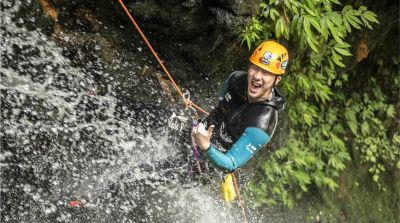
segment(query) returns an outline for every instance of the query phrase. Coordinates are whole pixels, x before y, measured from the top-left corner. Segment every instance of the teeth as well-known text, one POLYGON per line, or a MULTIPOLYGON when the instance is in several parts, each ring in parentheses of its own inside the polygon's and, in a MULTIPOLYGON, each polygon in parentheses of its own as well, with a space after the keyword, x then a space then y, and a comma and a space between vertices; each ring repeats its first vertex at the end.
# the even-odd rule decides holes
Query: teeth
POLYGON ((258 84, 252 81, 252 85, 256 87, 260 87, 261 85, 262 84, 258 84))

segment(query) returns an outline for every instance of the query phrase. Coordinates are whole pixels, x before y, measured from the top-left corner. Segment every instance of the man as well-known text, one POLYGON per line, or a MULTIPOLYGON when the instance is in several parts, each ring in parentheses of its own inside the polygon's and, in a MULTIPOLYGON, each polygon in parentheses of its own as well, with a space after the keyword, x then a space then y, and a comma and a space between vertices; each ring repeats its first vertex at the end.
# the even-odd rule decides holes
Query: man
POLYGON ((207 124, 212 124, 206 131, 204 124, 200 123, 197 127, 193 129, 192 134, 201 151, 205 152, 206 156, 213 164, 222 169, 229 171, 233 171, 247 163, 250 158, 268 142, 273 135, 278 121, 278 112, 284 109, 285 101, 275 86, 280 82, 282 76, 285 72, 288 62, 289 55, 285 47, 274 41, 268 41, 264 42, 257 47, 250 58, 250 66, 247 73, 239 71, 232 73, 225 82, 220 96, 220 100, 217 108, 213 110, 206 120, 207 124), (221 143, 224 148, 230 148, 226 151, 220 151, 213 145, 210 142, 214 128, 216 129, 216 139, 221 143))

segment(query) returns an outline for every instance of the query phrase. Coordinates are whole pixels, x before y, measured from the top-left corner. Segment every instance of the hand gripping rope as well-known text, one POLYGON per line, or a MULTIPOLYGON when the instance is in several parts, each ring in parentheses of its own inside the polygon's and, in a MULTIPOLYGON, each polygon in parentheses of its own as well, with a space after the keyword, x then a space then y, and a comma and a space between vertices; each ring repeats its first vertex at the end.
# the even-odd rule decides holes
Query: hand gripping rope
MULTIPOLYGON (((199 118, 197 112, 197 110, 193 108, 190 99, 190 92, 188 91, 182 95, 183 97, 184 102, 188 102, 189 103, 185 103, 185 107, 191 111, 191 115, 192 121, 191 130, 193 131, 194 128, 198 125, 198 121, 197 121, 199 118)), ((199 174, 202 174, 203 173, 201 168, 200 161, 200 155, 195 142, 193 135, 191 135, 192 149, 193 155, 195 159, 195 165, 197 170, 199 174)))

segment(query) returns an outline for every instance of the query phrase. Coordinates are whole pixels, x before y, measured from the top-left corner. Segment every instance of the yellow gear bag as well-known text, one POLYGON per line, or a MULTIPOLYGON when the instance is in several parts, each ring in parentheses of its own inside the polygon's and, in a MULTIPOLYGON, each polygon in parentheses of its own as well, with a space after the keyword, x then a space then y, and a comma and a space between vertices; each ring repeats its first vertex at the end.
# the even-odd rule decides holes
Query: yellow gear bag
POLYGON ((222 198, 228 203, 232 202, 235 199, 236 195, 236 194, 233 181, 233 173, 230 173, 226 175, 222 181, 220 186, 220 190, 222 198))

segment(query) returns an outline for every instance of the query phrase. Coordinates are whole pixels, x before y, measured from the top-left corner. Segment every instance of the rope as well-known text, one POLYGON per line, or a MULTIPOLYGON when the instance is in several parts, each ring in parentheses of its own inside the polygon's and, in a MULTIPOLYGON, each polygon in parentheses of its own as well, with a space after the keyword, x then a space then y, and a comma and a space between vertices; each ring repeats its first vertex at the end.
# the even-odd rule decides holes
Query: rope
MULTIPOLYGON (((162 69, 166 75, 167 75, 171 82, 174 88, 177 92, 183 99, 186 104, 190 107, 193 106, 193 107, 206 115, 210 114, 204 110, 200 107, 191 101, 187 99, 185 99, 184 95, 162 62, 145 36, 138 25, 125 5, 122 0, 118 0, 118 1, 125 12, 144 41, 156 59, 162 69)), ((233 178, 235 190, 238 196, 238 198, 242 212, 244 219, 244 223, 248 223, 246 215, 245 210, 244 204, 241 198, 238 186, 236 180, 235 176, 233 173, 233 178)))
POLYGON ((236 179, 235 174, 231 174, 233 175, 233 179, 235 190, 238 196, 238 198, 240 205, 242 213, 244 218, 244 222, 247 223, 248 223, 248 222, 245 210, 244 203, 241 198, 240 192, 238 187, 236 179))
MULTIPOLYGON (((122 0, 118 0, 118 1, 131 21, 138 32, 156 59, 160 66, 171 82, 174 88, 181 97, 183 97, 183 93, 182 92, 166 68, 161 60, 158 56, 149 42, 134 19, 129 11, 126 7, 122 0)), ((204 110, 200 107, 194 103, 190 101, 188 105, 192 106, 198 110, 206 115, 210 114, 204 110)), ((188 101, 184 100, 185 104, 186 103, 188 101)))

